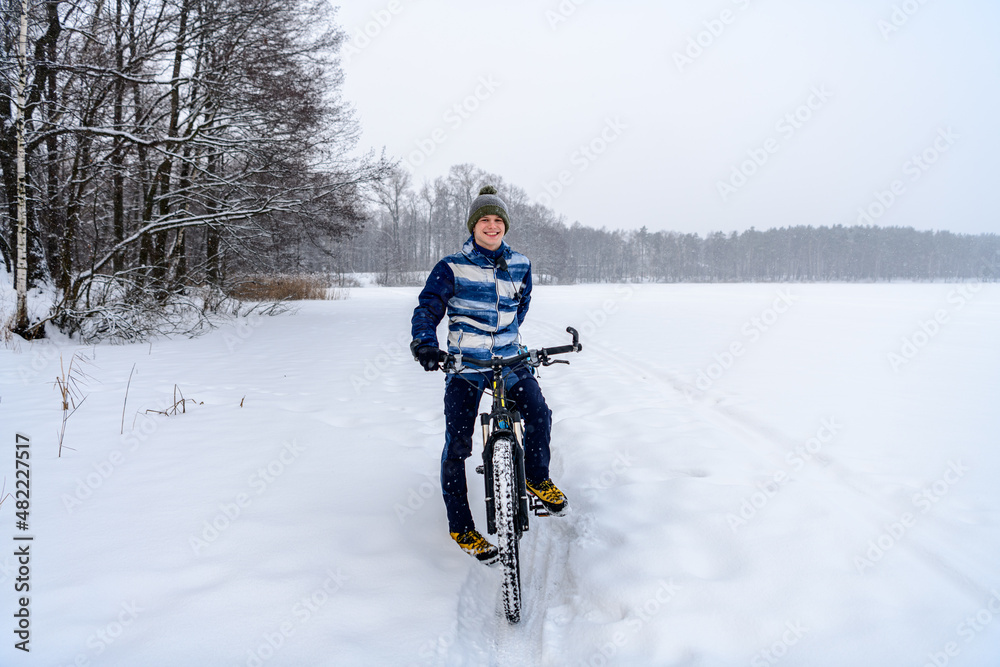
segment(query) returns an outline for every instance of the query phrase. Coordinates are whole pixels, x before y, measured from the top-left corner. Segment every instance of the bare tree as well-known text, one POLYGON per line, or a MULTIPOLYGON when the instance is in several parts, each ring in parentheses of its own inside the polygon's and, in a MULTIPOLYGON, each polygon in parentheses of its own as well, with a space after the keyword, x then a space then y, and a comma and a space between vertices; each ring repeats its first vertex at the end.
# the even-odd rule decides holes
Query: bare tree
MULTIPOLYGON (((385 239, 381 245, 381 253, 383 265, 383 283, 389 283, 391 274, 403 272, 408 269, 402 250, 400 234, 401 223, 408 201, 413 198, 410 189, 411 178, 410 173, 397 166, 391 171, 386 179, 373 185, 373 199, 388 220, 388 229, 383 230, 385 239)), ((406 242, 408 246, 412 244, 412 239, 407 238, 406 242)))

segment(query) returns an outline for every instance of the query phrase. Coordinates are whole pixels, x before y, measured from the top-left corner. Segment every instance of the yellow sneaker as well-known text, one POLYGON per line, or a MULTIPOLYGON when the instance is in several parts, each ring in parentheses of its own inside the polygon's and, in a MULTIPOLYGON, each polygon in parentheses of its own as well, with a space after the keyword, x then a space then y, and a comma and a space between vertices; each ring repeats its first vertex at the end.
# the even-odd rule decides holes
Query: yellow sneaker
POLYGON ((546 479, 537 483, 527 482, 526 485, 528 489, 542 504, 550 514, 558 516, 562 515, 568 506, 568 501, 563 492, 555 486, 551 479, 546 479))
POLYGON ((482 562, 489 564, 496 562, 499 554, 497 548, 484 538, 477 530, 473 529, 463 533, 451 532, 450 535, 466 553, 472 555, 482 562))

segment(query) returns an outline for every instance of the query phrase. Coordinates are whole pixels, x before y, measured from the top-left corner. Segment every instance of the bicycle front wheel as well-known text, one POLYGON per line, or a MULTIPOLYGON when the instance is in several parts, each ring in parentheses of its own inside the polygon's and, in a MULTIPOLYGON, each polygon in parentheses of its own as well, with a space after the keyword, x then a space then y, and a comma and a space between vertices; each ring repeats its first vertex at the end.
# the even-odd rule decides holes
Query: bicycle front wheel
POLYGON ((495 501, 495 520, 500 558, 503 569, 503 599, 506 616, 510 623, 518 623, 520 619, 521 602, 518 539, 517 527, 518 497, 513 454, 514 443, 508 438, 499 438, 494 444, 492 464, 494 497, 495 501))

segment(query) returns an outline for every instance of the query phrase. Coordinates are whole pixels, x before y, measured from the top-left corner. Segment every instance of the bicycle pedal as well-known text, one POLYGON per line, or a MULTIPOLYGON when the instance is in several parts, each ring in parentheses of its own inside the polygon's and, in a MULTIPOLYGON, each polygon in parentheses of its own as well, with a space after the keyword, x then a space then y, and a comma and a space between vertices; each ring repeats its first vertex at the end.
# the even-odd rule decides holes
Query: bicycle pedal
POLYGON ((478 474, 485 474, 485 472, 484 465, 478 465, 475 470, 478 474))
POLYGON ((551 514, 544 505, 539 498, 532 493, 529 492, 528 496, 529 504, 529 508, 537 517, 544 517, 551 516, 551 514))

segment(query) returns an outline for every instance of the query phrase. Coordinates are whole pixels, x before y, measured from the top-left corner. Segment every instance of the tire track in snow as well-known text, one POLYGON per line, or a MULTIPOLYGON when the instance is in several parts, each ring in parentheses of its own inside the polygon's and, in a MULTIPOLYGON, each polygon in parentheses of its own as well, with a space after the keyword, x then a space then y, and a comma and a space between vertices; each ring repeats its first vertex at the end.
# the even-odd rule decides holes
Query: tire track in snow
POLYGON ((496 622, 496 603, 499 598, 502 579, 500 571, 475 563, 470 563, 468 574, 459 592, 456 610, 456 639, 442 657, 440 664, 449 667, 461 667, 491 664, 491 648, 488 639, 489 628, 496 622))
POLYGON ((566 517, 532 518, 529 531, 521 539, 522 619, 518 625, 507 623, 503 610, 501 586, 501 571, 473 563, 458 595, 456 640, 442 656, 439 664, 448 666, 535 667, 543 665, 562 665, 568 649, 561 629, 568 621, 563 612, 579 594, 576 578, 570 566, 571 550, 586 534, 587 516, 570 512, 566 517))
POLYGON ((552 623, 552 612, 564 606, 567 601, 578 594, 576 579, 570 567, 570 555, 577 536, 577 516, 571 511, 566 517, 531 518, 530 540, 521 539, 526 548, 521 563, 523 591, 522 596, 522 620, 518 627, 500 624, 498 638, 501 645, 510 639, 517 639, 521 652, 511 654, 516 657, 516 662, 504 663, 505 667, 516 665, 559 665, 566 650, 564 639, 557 624, 552 623))

